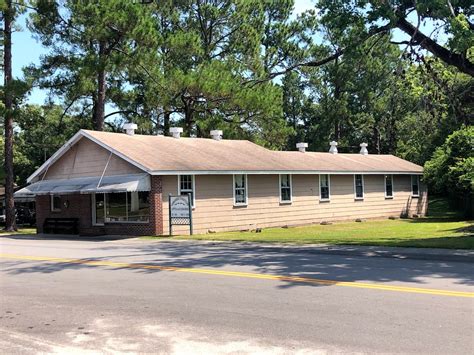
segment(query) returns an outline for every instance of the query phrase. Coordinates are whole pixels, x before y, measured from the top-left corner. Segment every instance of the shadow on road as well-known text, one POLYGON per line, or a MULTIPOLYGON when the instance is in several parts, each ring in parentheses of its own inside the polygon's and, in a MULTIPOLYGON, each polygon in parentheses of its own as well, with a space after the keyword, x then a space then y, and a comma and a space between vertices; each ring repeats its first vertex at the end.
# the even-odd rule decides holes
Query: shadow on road
MULTIPOLYGON (((242 245, 237 246, 224 243, 176 242, 113 244, 109 245, 101 244, 90 247, 90 254, 95 253, 101 256, 77 259, 73 262, 24 261, 3 259, 2 264, 3 272, 16 275, 28 273, 38 273, 51 274, 65 270, 76 270, 98 268, 112 272, 116 270, 126 270, 131 273, 152 274, 170 271, 132 267, 97 266, 81 264, 90 261, 101 261, 124 262, 131 264, 150 265, 189 268, 220 269, 258 273, 296 276, 300 277, 341 281, 386 282, 405 282, 423 284, 426 278, 452 279, 455 283, 466 285, 474 285, 474 273, 472 273, 472 263, 451 262, 432 260, 413 260, 390 258, 375 258, 362 256, 318 254, 307 252, 296 253, 283 249, 262 248, 242 245)), ((302 283, 282 280, 277 287, 288 288, 302 283)), ((310 287, 329 286, 320 284, 304 284, 310 287)))

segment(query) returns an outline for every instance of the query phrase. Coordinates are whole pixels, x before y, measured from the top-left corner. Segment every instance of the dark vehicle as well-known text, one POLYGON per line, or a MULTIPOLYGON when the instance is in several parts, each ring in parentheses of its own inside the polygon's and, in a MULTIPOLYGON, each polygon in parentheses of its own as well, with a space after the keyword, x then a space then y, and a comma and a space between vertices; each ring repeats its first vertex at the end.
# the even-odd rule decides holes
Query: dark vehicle
POLYGON ((27 207, 22 206, 18 206, 16 209, 16 223, 19 225, 25 225, 34 226, 36 223, 36 214, 34 209, 31 209, 27 207))

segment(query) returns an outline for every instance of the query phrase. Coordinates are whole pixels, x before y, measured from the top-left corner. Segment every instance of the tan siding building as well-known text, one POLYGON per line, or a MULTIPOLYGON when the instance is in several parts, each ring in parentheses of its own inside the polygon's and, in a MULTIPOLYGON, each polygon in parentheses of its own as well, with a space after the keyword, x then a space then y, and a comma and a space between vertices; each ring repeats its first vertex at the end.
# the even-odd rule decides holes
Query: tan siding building
MULTIPOLYGON (((52 222, 61 224, 61 219, 71 219, 77 222, 79 234, 167 234, 169 230, 168 196, 192 194, 194 203, 192 213, 194 232, 201 233, 299 225, 332 221, 424 215, 427 207, 427 187, 420 181, 421 167, 390 155, 340 154, 305 152, 281 152, 271 151, 246 141, 130 135, 104 132, 80 131, 28 179, 31 185, 17 192, 18 197, 35 195, 37 200, 37 223, 39 232, 47 231, 52 222)), ((174 233, 184 234, 189 232, 188 226, 173 226, 174 233)))
MULTIPOLYGON (((423 190, 419 197, 412 197, 410 176, 394 175, 394 195, 391 199, 385 197, 384 175, 369 175, 364 177, 365 189, 364 200, 354 199, 354 175, 331 175, 331 193, 329 201, 320 201, 319 188, 319 175, 292 175, 293 198, 291 203, 279 203, 279 175, 248 175, 248 204, 244 206, 234 206, 232 187, 233 177, 229 175, 206 175, 195 177, 196 201, 193 213, 194 229, 196 233, 206 233, 210 231, 226 231, 319 223, 323 221, 332 221, 353 220, 357 218, 376 218, 424 215, 427 207, 427 194, 424 184, 420 185, 423 190)), ((163 196, 176 195, 178 190, 178 176, 165 176, 163 180, 163 196)), ((174 228, 177 233, 188 234, 189 228, 182 226, 174 228)), ((169 230, 167 214, 163 218, 164 231, 169 230)), ((168 211, 168 200, 163 198, 163 210, 168 211)))

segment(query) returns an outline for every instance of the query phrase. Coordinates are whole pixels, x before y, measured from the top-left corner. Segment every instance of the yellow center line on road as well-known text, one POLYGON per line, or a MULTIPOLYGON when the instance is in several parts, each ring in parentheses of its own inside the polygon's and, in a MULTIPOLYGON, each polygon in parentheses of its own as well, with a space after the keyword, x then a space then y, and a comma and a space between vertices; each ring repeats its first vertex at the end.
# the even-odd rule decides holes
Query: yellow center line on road
POLYGON ((474 292, 453 291, 447 290, 422 288, 399 286, 371 283, 365 283, 349 281, 341 281, 311 278, 287 275, 279 275, 255 273, 243 272, 227 271, 212 269, 191 268, 134 263, 116 262, 100 260, 78 259, 41 256, 31 256, 0 253, 0 258, 7 259, 61 263, 86 265, 91 266, 101 266, 118 268, 139 269, 144 269, 179 272, 226 276, 270 280, 293 282, 312 284, 329 285, 391 291, 446 296, 474 298, 474 292))

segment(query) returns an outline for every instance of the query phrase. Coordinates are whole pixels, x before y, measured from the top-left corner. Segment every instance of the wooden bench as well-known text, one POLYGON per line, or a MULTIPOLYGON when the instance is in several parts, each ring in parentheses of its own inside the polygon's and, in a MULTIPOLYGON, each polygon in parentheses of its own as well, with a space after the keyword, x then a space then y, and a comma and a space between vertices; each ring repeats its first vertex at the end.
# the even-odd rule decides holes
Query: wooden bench
POLYGON ((79 220, 78 218, 46 218, 43 224, 43 233, 60 234, 78 234, 78 230, 79 220))

